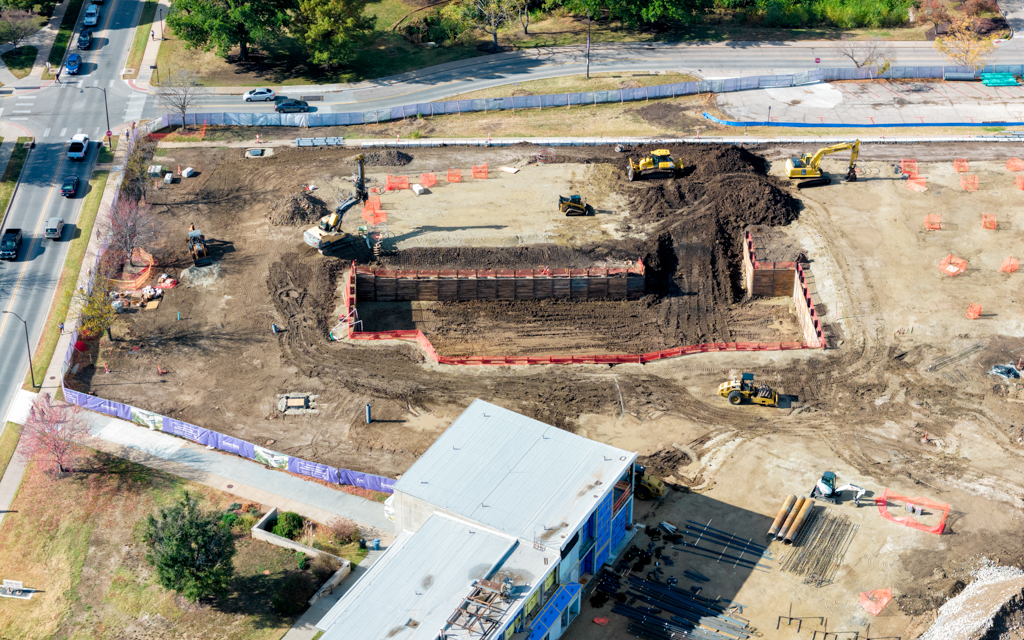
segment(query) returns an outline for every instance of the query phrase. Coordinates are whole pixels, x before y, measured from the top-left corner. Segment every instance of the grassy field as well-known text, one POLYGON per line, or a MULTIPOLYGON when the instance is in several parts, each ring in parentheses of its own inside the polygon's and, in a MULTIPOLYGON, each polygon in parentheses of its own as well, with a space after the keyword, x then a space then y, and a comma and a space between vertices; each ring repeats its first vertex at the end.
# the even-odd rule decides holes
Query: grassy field
POLYGON ((29 150, 24 147, 24 143, 33 140, 28 137, 19 137, 2 178, 0 178, 0 227, 3 224, 7 209, 12 198, 29 150))
POLYGON ((124 75, 124 79, 137 78, 146 46, 149 40, 158 3, 157 0, 145 0, 140 19, 128 56, 125 62, 125 68, 132 69, 132 73, 124 75))
POLYGON ((20 438, 22 427, 19 425, 8 421, 1 435, 0 433, 0 478, 2 478, 13 456, 20 438))
POLYGON ((450 97, 451 100, 494 98, 503 97, 613 90, 625 88, 645 87, 666 84, 687 82, 696 80, 695 76, 674 72, 659 74, 652 74, 644 72, 593 73, 588 80, 585 75, 567 76, 502 85, 450 97))
POLYGON ((114 156, 119 138, 119 136, 115 135, 111 137, 109 149, 105 144, 100 144, 97 160, 97 163, 109 163, 113 161, 114 156))
POLYGON ((271 599, 288 581, 297 580, 296 595, 308 597, 316 587, 309 571, 298 571, 295 553, 251 538, 246 531, 256 516, 243 515, 235 529, 236 539, 235 577, 227 598, 193 604, 156 584, 152 570, 145 560, 144 530, 147 516, 174 502, 186 491, 198 497, 205 508, 224 511, 238 506, 233 496, 101 453, 90 451, 71 476, 54 480, 37 464, 31 464, 12 506, 13 513, 6 516, 0 529, 0 566, 30 587, 44 591, 28 601, 6 601, 0 612, 0 638, 42 638, 91 639, 188 637, 251 640, 278 640, 297 618, 275 614, 271 599))
POLYGON ((0 56, 10 72, 17 78, 21 79, 29 75, 34 64, 38 51, 37 47, 23 45, 15 52, 14 50, 5 52, 0 56))
POLYGON ((55 67, 61 65, 72 35, 76 26, 82 6, 84 0, 68 0, 68 5, 64 14, 48 58, 51 65, 55 67))
MULTIPOLYGON (((74 235, 71 240, 64 266, 62 270, 54 300, 39 343, 33 357, 33 370, 37 384, 43 380, 51 362, 60 334, 59 323, 65 322, 73 299, 79 275, 96 218, 104 189, 109 175, 109 171, 96 171, 88 184, 88 189, 78 219, 74 235)), ((32 390, 30 376, 25 376, 24 389, 32 390)))

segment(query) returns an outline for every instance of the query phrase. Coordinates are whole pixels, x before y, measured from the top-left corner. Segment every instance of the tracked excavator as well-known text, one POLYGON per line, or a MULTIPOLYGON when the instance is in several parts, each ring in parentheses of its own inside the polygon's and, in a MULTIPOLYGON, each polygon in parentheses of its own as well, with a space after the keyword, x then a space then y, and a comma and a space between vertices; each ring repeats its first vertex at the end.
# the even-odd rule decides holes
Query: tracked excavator
POLYGON ((822 148, 813 154, 804 154, 799 158, 791 158, 786 160, 786 170, 788 178, 801 181, 796 185, 798 189, 830 184, 832 180, 825 175, 820 168, 820 164, 824 156, 847 150, 851 151, 849 166, 845 178, 847 182, 857 181, 856 168, 856 162, 859 154, 860 140, 850 141, 822 148))
POLYGON ((855 506, 859 507, 861 498, 867 492, 864 488, 848 483, 837 487, 837 478, 835 473, 830 471, 826 471, 811 490, 810 495, 810 499, 819 499, 834 504, 838 504, 841 494, 845 491, 849 491, 853 493, 855 506))
POLYGON ((359 154, 354 159, 357 164, 357 173, 354 179, 355 191, 347 199, 340 203, 334 212, 321 218, 316 227, 306 230, 303 237, 306 244, 318 250, 321 255, 349 239, 349 234, 340 230, 343 213, 356 205, 366 202, 368 194, 365 184, 365 171, 364 164, 365 158, 363 154, 359 154))

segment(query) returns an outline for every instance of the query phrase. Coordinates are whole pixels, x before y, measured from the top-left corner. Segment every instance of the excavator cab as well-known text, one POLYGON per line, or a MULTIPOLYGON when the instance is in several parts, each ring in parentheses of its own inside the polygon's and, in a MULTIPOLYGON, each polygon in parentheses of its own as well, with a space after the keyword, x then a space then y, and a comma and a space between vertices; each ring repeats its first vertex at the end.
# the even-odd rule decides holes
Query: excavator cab
POLYGON ((827 155, 847 150, 851 151, 849 164, 845 179, 849 182, 857 181, 856 166, 859 153, 860 140, 849 142, 844 142, 820 149, 813 154, 806 153, 797 158, 788 158, 785 165, 787 177, 794 180, 800 180, 797 185, 798 189, 814 186, 830 184, 831 181, 820 168, 821 160, 827 155))
POLYGON ((837 477, 835 473, 830 471, 825 471, 810 492, 810 498, 817 498, 832 504, 838 504, 842 493, 845 491, 849 491, 854 494, 853 498, 855 506, 860 507, 860 500, 866 492, 866 489, 856 485, 848 483, 837 487, 837 477))

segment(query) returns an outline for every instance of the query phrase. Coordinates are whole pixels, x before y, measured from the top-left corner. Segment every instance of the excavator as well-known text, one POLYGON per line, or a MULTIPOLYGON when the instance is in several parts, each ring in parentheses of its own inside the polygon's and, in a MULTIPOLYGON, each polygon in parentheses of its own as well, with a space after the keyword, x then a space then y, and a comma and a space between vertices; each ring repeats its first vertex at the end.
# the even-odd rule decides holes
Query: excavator
POLYGON ((866 493, 866 489, 849 483, 836 487, 837 478, 835 473, 830 471, 826 471, 811 490, 809 498, 813 499, 817 498, 833 504, 838 504, 841 494, 845 491, 850 491, 854 493, 854 502, 856 507, 860 506, 860 499, 866 493))
POLYGON ((335 212, 321 218, 316 226, 305 231, 303 236, 306 244, 318 250, 322 255, 340 243, 348 239, 349 235, 340 229, 343 214, 357 204, 366 202, 368 194, 365 184, 365 170, 364 165, 365 157, 362 153, 353 158, 357 164, 357 173, 354 178, 355 192, 336 207, 335 212))
POLYGON ((209 256, 206 240, 201 230, 197 230, 194 224, 190 224, 187 240, 188 249, 193 260, 194 266, 199 267, 208 266, 214 262, 209 256))
POLYGON ((790 179, 802 181, 797 184, 797 189, 830 184, 832 180, 824 175, 820 168, 820 164, 824 156, 851 149, 851 155, 848 170, 845 177, 847 182, 857 181, 856 168, 856 163, 859 153, 860 141, 856 140, 852 142, 845 142, 822 148, 813 154, 804 154, 799 158, 791 158, 786 160, 786 169, 787 175, 790 179))
POLYGON ((743 373, 740 380, 732 380, 721 383, 718 392, 720 396, 727 398, 730 404, 737 405, 747 402, 764 406, 778 406, 778 392, 765 383, 758 385, 753 382, 754 377, 752 373, 743 373))
POLYGON ((669 149, 659 149, 652 152, 650 156, 643 158, 638 162, 628 158, 627 178, 630 183, 637 179, 650 178, 675 178, 682 172, 683 166, 681 161, 673 161, 669 149))

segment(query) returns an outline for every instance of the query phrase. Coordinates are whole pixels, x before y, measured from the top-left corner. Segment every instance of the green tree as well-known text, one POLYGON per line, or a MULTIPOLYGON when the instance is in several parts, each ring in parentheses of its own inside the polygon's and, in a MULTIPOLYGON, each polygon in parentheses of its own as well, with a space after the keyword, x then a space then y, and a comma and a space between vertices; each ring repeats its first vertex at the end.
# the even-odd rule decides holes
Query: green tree
POLYGON ((330 67, 347 61, 365 41, 368 33, 373 29, 376 17, 363 14, 368 0, 298 0, 298 7, 290 29, 304 43, 312 62, 330 67))
POLYGON ((959 16, 951 18, 947 35, 936 39, 934 45, 937 50, 959 66, 971 67, 976 70, 985 66, 988 58, 996 48, 993 36, 982 36, 977 33, 976 20, 968 16, 959 16))
POLYGON ((596 18, 606 15, 611 18, 621 20, 625 25, 634 26, 666 20, 674 20, 686 23, 692 22, 699 16, 710 10, 713 5, 711 0, 650 0, 642 2, 635 0, 549 0, 548 6, 563 6, 575 14, 586 15, 596 18))
POLYGON ((235 46, 239 47, 241 61, 249 60, 249 45, 263 46, 275 40, 288 24, 290 10, 296 7, 296 0, 174 0, 167 18, 167 23, 174 33, 185 42, 189 48, 198 48, 207 51, 215 48, 219 56, 226 57, 235 46))
POLYGON ((117 318, 117 311, 111 304, 110 292, 114 289, 109 279, 97 275, 90 292, 80 289, 78 296, 81 304, 80 325, 80 332, 88 336, 97 337, 101 336, 104 332, 109 330, 117 318))
POLYGON ((159 519, 149 515, 145 541, 148 548, 147 561, 156 568, 159 585, 174 590, 194 601, 213 595, 223 595, 227 591, 234 572, 232 560, 236 551, 230 528, 221 522, 220 514, 215 512, 203 512, 196 500, 186 492, 181 501, 170 507, 161 510, 159 519))

